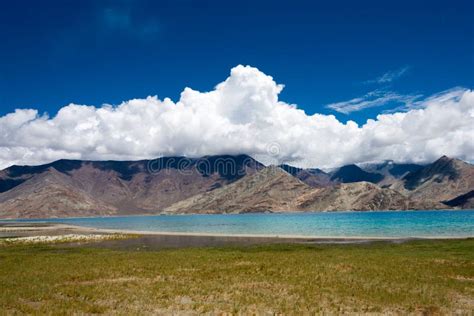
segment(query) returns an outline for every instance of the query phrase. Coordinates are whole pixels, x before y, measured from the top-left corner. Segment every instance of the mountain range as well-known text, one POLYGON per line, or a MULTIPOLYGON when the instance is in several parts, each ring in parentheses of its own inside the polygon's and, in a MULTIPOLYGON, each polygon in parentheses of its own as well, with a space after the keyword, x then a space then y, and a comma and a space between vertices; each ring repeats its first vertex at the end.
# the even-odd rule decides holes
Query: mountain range
POLYGON ((161 214, 206 213, 278 212, 285 211, 386 210, 472 208, 474 204, 474 166, 466 162, 444 156, 427 165, 399 164, 389 161, 377 164, 349 165, 327 172, 316 168, 304 169, 287 165, 265 166, 248 155, 221 155, 190 159, 185 157, 165 157, 152 160, 130 161, 97 161, 61 160, 38 166, 13 166, 0 171, 0 218, 31 218, 161 214))

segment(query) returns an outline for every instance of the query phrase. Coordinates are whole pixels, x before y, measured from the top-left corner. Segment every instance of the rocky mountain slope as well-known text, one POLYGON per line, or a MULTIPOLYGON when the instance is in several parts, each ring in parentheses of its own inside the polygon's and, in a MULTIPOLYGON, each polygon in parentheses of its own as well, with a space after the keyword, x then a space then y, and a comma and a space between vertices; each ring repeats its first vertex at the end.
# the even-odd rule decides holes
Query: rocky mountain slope
POLYGON ((23 218, 83 216, 102 216, 115 214, 116 208, 101 201, 96 199, 83 190, 77 188, 69 177, 53 168, 48 168, 42 172, 32 176, 29 181, 24 182, 12 189, 0 195, 0 217, 23 218))
POLYGON ((390 187, 415 200, 432 201, 448 201, 472 191, 474 187, 474 166, 461 160, 443 156, 434 162, 416 171, 410 173, 405 176, 397 183, 390 187))
POLYGON ((311 188, 295 177, 281 169, 276 167, 268 167, 253 175, 249 176, 224 187, 198 195, 177 203, 165 209, 165 213, 239 213, 254 212, 277 211, 296 211, 295 199, 301 195, 309 192, 311 188))
POLYGON ((225 187, 201 194, 175 204, 165 210, 166 213, 225 213, 230 212, 235 213, 277 211, 321 211, 354 210, 358 211, 373 210, 384 210, 436 208, 443 208, 441 204, 435 203, 414 201, 394 190, 381 188, 374 184, 367 182, 361 182, 335 185, 317 188, 313 188, 284 171, 273 167, 268 167, 258 173, 240 180, 225 187))
POLYGON ((396 191, 389 189, 380 187, 370 182, 358 182, 354 183, 345 183, 323 188, 316 189, 305 195, 299 197, 297 203, 297 208, 302 210, 321 211, 353 210, 357 211, 372 210, 398 210, 421 209, 428 209, 443 208, 441 204, 435 202, 421 201, 416 201, 409 198, 396 191))
POLYGON ((0 172, 0 217, 44 217, 100 215, 111 215, 155 213, 176 202, 187 198, 231 183, 264 167, 247 155, 237 156, 212 156, 195 159, 180 157, 171 157, 133 162, 102 161, 104 162, 63 160, 40 166, 14 166, 0 172), (53 209, 62 214, 57 214, 51 211, 53 209))
POLYGON ((447 201, 443 201, 444 204, 453 207, 467 209, 474 209, 474 190, 472 190, 453 199, 447 201))
POLYGON ((13 166, 0 172, 0 218, 15 218, 123 215, 170 213, 230 213, 276 211, 382 210, 400 209, 473 208, 474 166, 460 160, 443 157, 427 166, 386 164, 375 166, 364 166, 365 170, 355 165, 345 166, 329 174, 317 169, 303 169, 284 165, 277 167, 266 167, 247 155, 233 156, 211 156, 195 159, 180 157, 167 157, 154 160, 132 161, 90 161, 62 160, 39 166, 13 166))

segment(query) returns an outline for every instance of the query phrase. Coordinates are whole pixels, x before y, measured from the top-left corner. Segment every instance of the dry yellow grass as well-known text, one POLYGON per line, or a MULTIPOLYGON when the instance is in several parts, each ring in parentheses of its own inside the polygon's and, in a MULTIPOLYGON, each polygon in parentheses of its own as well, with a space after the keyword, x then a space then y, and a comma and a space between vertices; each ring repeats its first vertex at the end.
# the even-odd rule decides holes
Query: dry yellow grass
POLYGON ((177 312, 182 313, 274 313, 293 314, 329 312, 414 313, 434 314, 457 313, 470 314, 474 309, 474 239, 459 241, 420 241, 401 244, 377 243, 366 245, 321 245, 317 246, 283 245, 243 247, 180 249, 155 251, 123 251, 88 248, 69 248, 62 245, 49 246, 41 245, 28 246, 18 245, 0 247, 0 307, 3 312, 12 313, 105 313, 144 314, 177 312))

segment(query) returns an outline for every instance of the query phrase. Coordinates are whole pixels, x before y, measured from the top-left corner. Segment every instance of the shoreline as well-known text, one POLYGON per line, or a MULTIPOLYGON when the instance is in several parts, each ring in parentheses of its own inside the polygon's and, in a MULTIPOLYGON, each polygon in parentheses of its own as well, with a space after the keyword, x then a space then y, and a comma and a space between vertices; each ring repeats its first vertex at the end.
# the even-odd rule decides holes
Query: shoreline
POLYGON ((450 239, 465 239, 474 238, 474 235, 470 236, 409 236, 405 237, 401 236, 332 236, 310 235, 296 235, 274 234, 237 234, 215 233, 187 232, 155 231, 139 231, 123 229, 108 229, 87 227, 81 226, 69 225, 70 227, 90 230, 91 232, 116 233, 142 235, 173 236, 194 237, 225 237, 248 238, 264 238, 287 239, 298 239, 305 240, 309 239, 314 240, 367 240, 371 241, 386 240, 424 239, 431 240, 450 239))
POLYGON ((336 244, 345 243, 357 243, 388 242, 397 243, 415 240, 461 240, 474 238, 474 236, 418 236, 402 237, 380 236, 318 236, 267 234, 234 234, 212 233, 188 232, 144 231, 137 231, 125 229, 105 229, 58 223, 36 222, 0 222, 0 238, 16 238, 42 236, 62 236, 70 234, 95 235, 110 235, 114 234, 131 236, 126 243, 124 240, 114 241, 106 241, 98 243, 107 246, 111 246, 116 247, 122 245, 126 245, 135 247, 156 248, 170 247, 243 245, 277 243, 311 244, 328 243, 336 244))

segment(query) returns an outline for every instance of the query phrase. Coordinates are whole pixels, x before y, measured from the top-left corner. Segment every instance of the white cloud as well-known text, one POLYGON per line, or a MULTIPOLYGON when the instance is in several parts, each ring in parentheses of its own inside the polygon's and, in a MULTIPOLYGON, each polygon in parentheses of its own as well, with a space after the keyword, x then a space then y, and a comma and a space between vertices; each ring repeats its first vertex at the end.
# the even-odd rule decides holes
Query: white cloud
POLYGON ((292 163, 299 166, 328 168, 344 164, 392 159, 396 161, 431 161, 444 154, 474 161, 474 93, 469 90, 457 90, 458 98, 447 97, 443 94, 421 101, 416 108, 403 113, 383 114, 361 126, 351 121, 343 124, 332 115, 307 115, 304 111, 277 98, 284 86, 276 84, 272 78, 252 67, 236 66, 229 77, 210 92, 199 92, 186 87, 177 103, 167 98, 160 100, 156 96, 143 99, 134 99, 115 106, 98 107, 72 104, 63 107, 55 117, 42 116, 35 110, 17 110, 13 113, 0 117, 0 168, 15 164, 39 164, 62 158, 103 160, 108 159, 119 160, 153 158, 163 155, 182 155, 193 156, 246 153, 268 161, 292 163), (269 148, 274 156, 268 157, 269 148))
POLYGON ((401 77, 407 73, 410 68, 411 67, 406 66, 402 68, 397 70, 387 72, 381 76, 380 76, 375 79, 369 80, 364 83, 371 84, 375 83, 380 84, 387 84, 401 77))
POLYGON ((390 104, 401 104, 405 107, 408 107, 412 104, 418 99, 422 97, 422 95, 402 95, 395 92, 383 90, 380 89, 372 91, 361 97, 356 98, 346 101, 339 102, 326 105, 326 107, 336 111, 344 114, 348 114, 352 112, 359 111, 367 108, 378 107, 390 104))

